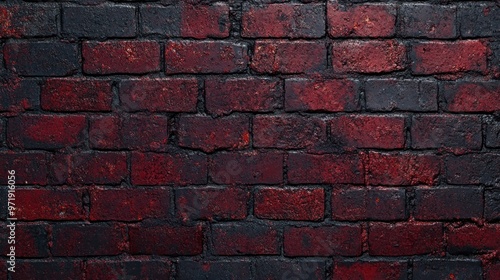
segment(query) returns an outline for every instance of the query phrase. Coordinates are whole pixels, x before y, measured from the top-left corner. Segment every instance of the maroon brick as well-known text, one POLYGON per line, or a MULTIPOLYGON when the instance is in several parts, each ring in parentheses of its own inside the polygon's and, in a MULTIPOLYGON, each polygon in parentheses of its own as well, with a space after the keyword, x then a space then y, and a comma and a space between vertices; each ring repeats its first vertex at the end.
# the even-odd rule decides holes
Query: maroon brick
POLYGON ((498 251, 500 248, 500 240, 498 237, 500 234, 500 225, 486 225, 479 227, 475 225, 467 225, 457 228, 451 228, 448 234, 448 239, 447 243, 448 247, 448 251, 452 254, 460 254, 483 253, 491 251, 498 251))
POLYGON ((499 182, 500 178, 500 154, 483 153, 481 154, 470 154, 459 156, 448 156, 446 160, 446 179, 448 183, 455 184, 489 184, 493 185, 499 182))
POLYGON ((350 155, 346 154, 342 155, 327 154, 323 155, 318 155, 295 153, 288 154, 288 179, 290 184, 305 184, 310 183, 314 184, 319 183, 349 183, 362 184, 364 181, 364 170, 362 162, 358 155, 350 155))
POLYGON ((121 103, 125 110, 130 111, 137 111, 144 110, 152 112, 196 112, 196 108, 198 93, 198 84, 196 79, 135 79, 122 81, 120 85, 120 97, 121 103))
POLYGON ((112 189, 108 189, 100 187, 93 187, 90 191, 90 220, 95 221, 103 220, 136 221, 151 218, 167 218, 170 207, 170 191, 165 188, 156 188, 112 189))
POLYGON ((255 271, 256 279, 268 279, 272 280, 287 279, 305 279, 309 280, 316 279, 324 279, 326 266, 324 261, 312 260, 287 261, 277 260, 258 260, 255 264, 255 271))
POLYGON ((52 226, 52 236, 51 251, 53 256, 67 257, 68 256, 91 256, 120 255, 125 249, 126 243, 125 239, 126 237, 124 228, 116 224, 57 224, 52 226))
POLYGON ((483 210, 483 194, 481 189, 477 187, 470 187, 458 187, 432 188, 420 187, 415 190, 415 210, 414 215, 416 219, 423 220, 442 220, 463 219, 482 218, 483 210))
POLYGON ((484 279, 487 280, 494 280, 500 278, 500 264, 498 261, 497 263, 491 264, 485 267, 484 275, 484 279))
POLYGON ((97 80, 68 78, 48 79, 42 88, 41 95, 41 105, 42 109, 49 111, 65 112, 88 111, 111 111, 112 107, 112 91, 111 82, 108 80, 97 80))
POLYGON ((161 115, 122 115, 122 117, 114 116, 103 116, 90 119, 89 139, 92 147, 100 149, 133 149, 149 151, 161 151, 166 149, 166 145, 168 141, 168 118, 161 115))
POLYGON ((404 147, 405 137, 404 117, 400 115, 386 116, 360 115, 345 115, 331 119, 330 124, 331 134, 334 142, 349 150, 353 150, 361 148, 400 149, 404 147))
POLYGON ((190 184, 204 184, 207 180, 207 161, 206 156, 200 153, 183 153, 167 154, 145 153, 137 153, 132 153, 131 166, 131 176, 132 184, 137 185, 152 185, 175 184, 185 185, 190 184))
POLYGON ((427 4, 410 3, 412 4, 403 4, 400 9, 399 26, 398 33, 405 37, 441 38, 455 38, 457 34, 457 30, 455 21, 456 15, 456 7, 452 6, 447 6, 427 4))
POLYGON ((454 73, 468 71, 486 72, 487 68, 487 60, 488 48, 484 43, 478 40, 465 40, 454 42, 427 42, 417 43, 413 45, 411 56, 415 58, 412 64, 412 70, 414 74, 425 75, 433 74, 454 73))
POLYGON ((485 193, 485 204, 484 215, 486 220, 491 221, 499 221, 500 219, 500 189, 494 189, 490 190, 486 190, 485 193))
POLYGON ((85 217, 85 213, 83 207, 82 194, 82 190, 74 189, 59 189, 16 189, 16 204, 18 205, 15 215, 17 219, 30 221, 39 220, 83 220, 85 217))
POLYGON ((16 185, 47 185, 48 165, 45 153, 40 152, 28 153, 1 152, 0 155, 0 178, 7 178, 8 175, 7 170, 15 170, 16 185))
POLYGON ((100 74, 104 75, 111 74, 143 74, 152 72, 156 72, 160 70, 160 47, 159 43, 152 41, 109 41, 105 42, 84 42, 82 46, 83 66, 84 72, 88 74, 100 74))
POLYGON ((165 49, 166 74, 185 73, 231 73, 242 72, 248 67, 247 44, 221 41, 185 41, 167 41, 165 49))
POLYGON ((182 5, 181 26, 181 37, 190 37, 198 39, 208 38, 206 37, 223 38, 228 37, 231 25, 229 15, 230 10, 228 5, 224 3, 216 3, 213 5, 182 5))
POLYGON ((287 74, 312 72, 324 70, 326 66, 327 50, 325 44, 320 42, 300 41, 292 41, 294 42, 280 40, 276 41, 264 40, 259 40, 255 42, 253 61, 252 59, 251 68, 258 73, 267 73, 271 74, 278 73, 282 73, 287 74))
POLYGON ((199 149, 205 152, 212 152, 219 149, 228 149, 232 150, 241 149, 248 147, 250 142, 249 121, 248 117, 242 116, 236 116, 220 118, 214 118, 203 116, 184 116, 180 118, 178 128, 179 146, 188 148, 199 149))
POLYGON ((34 279, 49 279, 72 280, 83 280, 84 274, 83 268, 84 266, 83 262, 79 260, 20 260, 16 262, 16 272, 11 273, 11 279, 15 280, 34 279))
POLYGON ((287 3, 283 4, 269 4, 264 6, 248 5, 243 5, 242 26, 242 37, 280 38, 285 37, 294 38, 318 38, 323 36, 325 32, 325 22, 324 18, 325 10, 323 5, 319 4, 306 4, 308 5, 298 4, 287 3))
POLYGON ((175 192, 177 215, 181 217, 183 221, 190 220, 196 220, 201 219, 213 221, 214 220, 243 220, 247 215, 247 204, 250 197, 250 191, 236 188, 207 187, 205 188, 187 188, 177 189, 175 192))
POLYGON ((139 260, 89 260, 86 262, 85 273, 85 279, 90 280, 113 279, 127 279, 127 277, 131 279, 168 279, 172 273, 171 267, 171 263, 167 261, 153 260, 144 260, 139 260))
POLYGON ((353 279, 366 280, 382 280, 386 279, 403 280, 407 280, 407 263, 398 261, 393 262, 385 261, 337 261, 339 262, 334 262, 332 279, 339 280, 349 280, 353 279))
POLYGON ((295 188, 285 189, 272 187, 274 188, 264 188, 258 189, 255 195, 254 215, 259 218, 281 220, 308 220, 317 221, 323 219, 325 210, 324 207, 325 198, 324 189, 320 188, 313 189, 309 188, 295 188))
POLYGON ((488 116, 484 118, 486 127, 485 128, 485 143, 486 147, 495 148, 500 148, 500 117, 492 116, 488 116))
POLYGON ((430 260, 418 260, 413 263, 413 279, 417 280, 434 279, 482 279, 482 272, 480 260, 455 260, 435 259, 430 260))
POLYGON ((431 185, 435 183, 440 172, 440 168, 441 162, 438 156, 430 154, 389 153, 370 152, 366 160, 367 178, 367 184, 372 185, 392 185, 396 186, 401 185, 411 185, 426 184, 431 185))
POLYGON ((443 87, 443 95, 445 100, 444 109, 451 112, 492 112, 500 110, 500 82, 493 81, 473 82, 467 82, 453 82, 445 83, 443 87))
POLYGON ((66 115, 62 116, 46 115, 23 115, 9 119, 7 127, 7 141, 10 146, 29 149, 57 149, 67 147, 79 146, 84 142, 84 134, 87 127, 85 116, 79 115, 66 115))
POLYGON ((7 227, 8 223, 0 225, 0 241, 3 243, 0 246, 0 250, 3 255, 6 255, 10 253, 10 247, 15 245, 15 258, 19 257, 28 258, 32 257, 37 258, 49 257, 47 224, 24 224, 16 223, 14 239, 9 239, 11 235, 11 228, 7 227), (7 242, 14 240, 15 244, 10 244, 7 242))
POLYGON ((280 246, 278 240, 278 231, 270 226, 255 224, 214 224, 212 227, 212 233, 213 253, 216 255, 278 255, 280 252, 280 246))
POLYGON ((52 36, 57 34, 57 24, 56 19, 60 9, 55 5, 40 5, 29 3, 30 4, 6 6, 8 5, 0 5, 0 38, 12 38, 46 36, 52 36))
POLYGON ((357 96, 358 86, 355 81, 343 79, 323 79, 319 80, 301 79, 287 79, 285 83, 285 111, 326 111, 330 112, 353 111, 358 108, 358 98, 357 96))
POLYGON ((284 235, 284 254, 291 257, 302 256, 331 256, 335 255, 346 256, 360 256, 362 252, 362 231, 360 226, 342 225, 344 226, 301 227, 291 227, 285 228, 284 235))
POLYGON ((201 279, 251 279, 251 269, 252 265, 249 261, 243 260, 231 261, 200 261, 182 260, 178 262, 177 269, 176 279, 180 280, 201 279))
POLYGON ((401 189, 383 188, 379 187, 375 188, 359 187, 337 187, 333 190, 331 202, 332 219, 339 220, 348 220, 352 221, 363 220, 383 220, 387 221, 396 220, 402 220, 406 218, 406 207, 405 190, 401 189))
POLYGON ((404 45, 394 40, 387 40, 383 41, 346 41, 333 43, 332 63, 334 71, 340 73, 352 72, 367 73, 382 73, 403 70, 406 66, 406 49, 404 45))
POLYGON ((331 37, 389 37, 393 35, 395 31, 396 13, 396 8, 391 5, 360 5, 348 6, 340 5, 336 2, 330 2, 327 4, 328 12, 328 32, 331 37))
POLYGON ((30 110, 35 109, 39 107, 40 91, 38 84, 34 80, 30 80, 14 78, 11 78, 4 81, 0 81, 0 112, 18 112, 26 110, 30 110))
POLYGON ((189 255, 196 255, 201 254, 203 247, 203 233, 201 225, 193 226, 152 226, 137 224, 129 226, 130 254, 170 255, 174 256, 189 255))
POLYGON ((237 152, 224 153, 220 153, 213 155, 209 173, 213 181, 218 184, 278 184, 282 182, 283 178, 283 154, 278 152, 263 152, 251 151, 253 152, 235 153, 237 152))
POLYGON ((253 124, 253 146, 260 148, 271 148, 294 149, 298 149, 317 145, 326 141, 326 124, 321 118, 307 118, 291 115, 258 115, 254 117, 253 124))
POLYGON ((282 84, 279 80, 270 78, 231 78, 227 79, 209 79, 205 81, 206 106, 209 113, 217 115, 226 114, 233 112, 268 112, 273 110, 278 107, 280 95, 282 94, 282 84))
POLYGON ((406 256, 428 254, 438 254, 442 252, 443 248, 443 228, 441 223, 419 223, 413 222, 411 223, 398 223, 394 224, 382 223, 373 223, 370 225, 368 238, 369 246, 369 254, 376 256, 406 256))

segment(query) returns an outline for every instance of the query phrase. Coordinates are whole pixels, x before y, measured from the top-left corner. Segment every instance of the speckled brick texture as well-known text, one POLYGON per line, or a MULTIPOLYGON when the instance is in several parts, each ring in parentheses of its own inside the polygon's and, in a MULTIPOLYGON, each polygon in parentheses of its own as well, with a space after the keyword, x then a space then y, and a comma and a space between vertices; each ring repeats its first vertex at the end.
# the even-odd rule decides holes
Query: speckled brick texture
POLYGON ((500 6, 498 1, 448 0, 144 0, 1 0, 0 13, 0 280, 231 280, 500 280, 500 6), (7 170, 16 171, 16 272, 8 272, 9 234, 7 204, 7 170))

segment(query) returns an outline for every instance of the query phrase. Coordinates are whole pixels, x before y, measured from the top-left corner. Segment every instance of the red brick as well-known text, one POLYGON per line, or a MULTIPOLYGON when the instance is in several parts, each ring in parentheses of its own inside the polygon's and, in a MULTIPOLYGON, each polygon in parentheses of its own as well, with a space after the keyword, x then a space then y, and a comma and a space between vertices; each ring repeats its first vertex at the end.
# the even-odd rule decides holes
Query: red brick
POLYGON ((335 187, 332 194, 331 203, 332 219, 337 220, 346 220, 350 221, 367 220, 384 220, 388 221, 395 220, 402 220, 406 218, 406 206, 405 189, 382 188, 380 187, 375 188, 359 187, 335 187))
POLYGON ((463 82, 445 83, 443 89, 444 89, 443 94, 445 99, 444 110, 452 112, 494 112, 500 110, 500 82, 494 81, 484 81, 482 82, 463 82))
POLYGON ((476 40, 464 40, 466 41, 448 42, 429 42, 417 43, 413 46, 411 55, 414 59, 412 66, 412 70, 414 74, 421 74, 426 75, 431 74, 454 73, 466 71, 472 71, 485 72, 487 68, 487 59, 488 49, 486 45, 480 41, 476 40))
POLYGON ((500 278, 500 263, 498 262, 494 264, 491 264, 485 267, 484 275, 484 279, 487 280, 496 280, 500 278))
POLYGON ((11 279, 15 280, 36 279, 47 279, 70 280, 83 280, 84 274, 83 268, 84 266, 83 262, 79 260, 20 260, 16 262, 16 272, 11 274, 11 279))
POLYGON ((89 260, 86 262, 85 273, 85 279, 90 280, 117 279, 169 279, 172 272, 171 269, 171 264, 169 261, 153 260, 145 260, 141 259, 136 260, 133 259, 129 260, 89 260))
POLYGON ((270 226, 254 224, 217 224, 212 226, 212 233, 213 253, 216 255, 278 255, 280 252, 280 246, 278 240, 278 231, 270 226))
POLYGON ((213 181, 218 184, 280 184, 283 180, 283 154, 278 152, 263 152, 251 151, 253 152, 235 153, 237 152, 224 153, 220 153, 213 155, 209 173, 213 181))
POLYGON ((258 73, 267 73, 271 74, 278 73, 282 73, 287 74, 312 72, 324 70, 326 66, 327 50, 325 44, 321 42, 301 41, 292 41, 294 42, 280 40, 276 41, 264 40, 259 40, 255 42, 253 61, 252 59, 251 68, 258 73))
POLYGON ((470 154, 459 156, 448 156, 446 160, 446 170, 445 174, 447 182, 451 184, 483 184, 494 185, 500 182, 500 154, 486 153, 482 153, 478 154, 470 154))
POLYGON ((122 81, 120 85, 120 96, 121 104, 126 111, 137 111, 144 110, 152 112, 196 112, 197 99, 198 95, 198 83, 196 79, 151 79, 134 79, 122 81))
POLYGON ((178 128, 179 146, 188 148, 199 149, 205 152, 212 152, 219 149, 231 149, 229 150, 242 149, 248 147, 250 142, 250 131, 249 133, 250 123, 248 117, 242 116, 236 116, 220 118, 214 118, 203 116, 184 116, 180 118, 178 128))
POLYGON ((293 257, 302 256, 331 256, 335 255, 346 256, 360 256, 362 253, 362 231, 360 226, 343 225, 343 226, 302 227, 291 227, 285 228, 284 235, 284 252, 285 256, 293 257))
POLYGON ((337 280, 349 280, 353 279, 366 280, 383 280, 387 279, 402 280, 407 280, 407 263, 397 261, 393 262, 385 261, 339 261, 334 263, 332 279, 337 280))
POLYGON ((203 236, 202 227, 198 225, 196 226, 150 226, 138 224, 129 226, 130 252, 132 254, 138 254, 183 256, 181 255, 197 255, 202 253, 203 247, 203 236))
POLYGON ((247 204, 250 197, 250 191, 236 188, 207 187, 205 188, 188 188, 177 189, 175 192, 177 215, 181 217, 183 221, 201 219, 213 221, 214 220, 243 220, 247 215, 247 204))
POLYGON ((167 218, 170 207, 170 191, 165 188, 156 188, 112 189, 108 189, 100 187, 93 187, 90 191, 90 220, 95 221, 104 220, 133 221, 137 221, 149 218, 167 218))
POLYGON ((57 24, 56 19, 58 16, 59 8, 55 5, 39 5, 31 3, 27 3, 23 5, 0 6, 0 38, 13 38, 44 36, 51 36, 57 34, 57 24))
POLYGON ((346 41, 333 43, 332 63, 334 71, 340 73, 352 72, 367 73, 383 73, 402 70, 406 67, 406 49, 404 45, 394 40, 376 41, 346 41))
POLYGON ((57 149, 76 146, 83 144, 85 131, 87 127, 85 116, 79 115, 66 115, 62 116, 46 115, 21 115, 21 116, 9 119, 7 127, 7 141, 12 147, 16 147, 30 149, 57 149))
POLYGON ((477 150, 481 149, 482 143, 481 120, 480 116, 452 115, 422 115, 412 117, 411 130, 412 147, 416 149, 435 148, 449 148, 453 150, 477 150))
POLYGON ((220 38, 224 38, 229 36, 230 26, 231 26, 229 16, 229 6, 224 3, 217 3, 213 5, 182 5, 181 26, 181 37, 190 37, 198 39, 201 39, 209 37, 220 38))
POLYGON ((0 178, 7 178, 8 175, 7 170, 15 170, 16 185, 46 185, 48 180, 47 176, 48 174, 48 166, 45 153, 38 152, 30 153, 22 153, 4 152, 0 154, 0 178))
POLYGON ((260 148, 300 149, 320 144, 326 141, 326 124, 321 118, 305 118, 300 116, 290 115, 256 115, 253 121, 253 146, 260 148))
POLYGON ((481 189, 477 187, 468 186, 466 187, 431 188, 423 187, 415 189, 415 210, 414 215, 416 219, 423 220, 441 220, 464 219, 482 218, 483 210, 483 193, 481 189))
POLYGON ((0 112, 21 112, 25 110, 30 110, 39 108, 40 90, 38 85, 35 80, 29 80, 16 78, 12 77, 13 78, 7 78, 3 81, 0 81, 0 112))
POLYGON ((32 257, 37 258, 49 257, 48 242, 48 228, 46 224, 26 224, 16 223, 14 239, 7 239, 11 236, 10 234, 12 229, 6 226, 10 223, 6 222, 0 226, 0 241, 2 242, 0 246, 0 251, 2 255, 6 255, 10 253, 10 247, 15 245, 15 258, 19 257, 28 258, 32 257), (10 244, 7 242, 14 240, 16 244, 10 244))
POLYGON ((363 115, 345 115, 331 119, 330 124, 331 134, 334 142, 349 150, 354 150, 360 148, 400 149, 404 147, 405 139, 405 121, 403 116, 399 115, 385 116, 363 115))
POLYGON ((400 23, 398 33, 405 37, 443 38, 455 38, 457 31, 455 20, 456 16, 456 7, 451 6, 447 6, 427 4, 412 3, 410 4, 403 4, 400 9, 400 23))
POLYGON ((358 155, 337 155, 331 154, 319 155, 295 153, 288 154, 288 179, 290 184, 305 184, 310 183, 315 184, 320 183, 355 183, 360 184, 364 183, 364 174, 362 161, 358 155))
POLYGON ((217 115, 226 114, 233 112, 267 112, 272 111, 279 106, 279 99, 282 92, 282 84, 278 79, 268 78, 231 78, 227 79, 209 79, 205 81, 206 106, 209 113, 217 115))
POLYGON ((443 228, 441 223, 398 223, 394 224, 378 223, 371 223, 369 230, 369 235, 368 239, 369 245, 369 254, 376 256, 404 256, 428 254, 440 254, 443 250, 443 228))
POLYGON ((247 45, 242 43, 237 43, 222 41, 190 41, 185 40, 181 41, 167 41, 165 49, 166 74, 185 73, 234 73, 244 71, 247 67, 248 62, 247 49, 247 45))
POLYGON ((116 224, 57 224, 52 226, 52 240, 51 251, 53 256, 65 257, 70 256, 92 256, 119 255, 125 250, 126 242, 126 233, 124 228, 116 224))
POLYGON ((394 6, 390 5, 362 5, 348 6, 340 5, 335 2, 330 2, 327 4, 328 20, 328 32, 331 37, 389 37, 393 35, 395 31, 396 15, 396 10, 394 6))
POLYGON ((47 80, 42 88, 41 95, 41 105, 42 109, 49 111, 65 112, 88 111, 112 111, 112 91, 111 82, 108 80, 96 80, 68 78, 62 78, 56 79, 52 78, 47 80))
POLYGON ((122 115, 122 117, 114 116, 103 116, 90 119, 89 137, 90 143, 93 148, 104 149, 127 149, 151 151, 162 151, 166 149, 166 145, 168 141, 168 118, 161 115, 122 115), (136 130, 140 127, 140 131, 136 130))
POLYGON ((185 185, 190 184, 204 184, 207 180, 207 161, 206 156, 200 153, 183 153, 167 154, 145 153, 133 153, 131 161, 131 176, 132 184, 137 185, 152 185, 175 184, 185 185))
POLYGON ((440 172, 440 168, 441 162, 438 156, 430 154, 389 153, 383 153, 371 152, 368 156, 366 164, 367 174, 367 184, 372 185, 392 185, 396 186, 401 185, 411 185, 426 184, 431 185, 435 183, 440 172))
POLYGON ((288 189, 278 188, 261 188, 255 193, 254 214, 257 218, 280 220, 308 220, 315 221, 322 220, 324 216, 325 196, 324 189, 320 188, 313 189, 307 188, 292 188, 288 189))
POLYGON ((320 4, 306 4, 308 5, 287 3, 285 4, 269 4, 265 6, 243 5, 242 26, 242 37, 278 38, 282 37, 297 38, 318 38, 323 36, 325 32, 324 6, 320 4))
POLYGON ((500 229, 500 225, 486 225, 479 227, 475 225, 466 225, 458 228, 451 228, 448 234, 448 239, 447 243, 448 247, 448 251, 452 254, 486 253, 490 251, 496 251, 500 250, 500 229))
POLYGON ((83 220, 85 217, 85 213, 83 207, 82 194, 82 190, 74 189, 59 189, 52 190, 50 189, 16 189, 16 204, 18 204, 16 214, 16 218, 23 220, 83 220))
POLYGON ((143 74, 153 72, 158 72, 160 69, 160 47, 159 43, 152 41, 108 41, 106 42, 84 42, 82 46, 83 66, 83 71, 88 74, 143 74))

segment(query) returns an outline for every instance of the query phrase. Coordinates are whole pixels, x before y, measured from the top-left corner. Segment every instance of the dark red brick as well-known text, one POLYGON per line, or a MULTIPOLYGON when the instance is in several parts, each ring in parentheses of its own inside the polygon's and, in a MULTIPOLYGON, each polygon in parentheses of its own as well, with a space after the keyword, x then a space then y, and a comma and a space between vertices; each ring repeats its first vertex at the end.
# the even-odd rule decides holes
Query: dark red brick
POLYGON ((484 43, 478 40, 466 40, 454 42, 437 42, 439 41, 417 43, 413 45, 411 57, 413 57, 412 70, 414 74, 421 75, 452 73, 470 71, 485 72, 487 69, 487 60, 488 48, 484 43))
POLYGON ((150 226, 138 224, 129 226, 130 254, 170 255, 174 256, 193 255, 201 254, 203 247, 203 234, 201 226, 150 226))
POLYGON ((456 7, 452 6, 448 6, 428 4, 410 3, 412 4, 403 4, 400 9, 400 13, 399 20, 400 20, 398 32, 401 35, 405 37, 441 38, 445 39, 450 38, 455 38, 457 34, 457 30, 455 21, 456 15, 456 7))
POLYGON ((416 219, 423 220, 442 220, 482 218, 483 210, 483 194, 481 188, 468 186, 469 187, 458 187, 432 188, 420 187, 415 190, 415 210, 414 215, 416 219))
POLYGON ((418 260, 413 263, 413 280, 439 279, 482 279, 482 274, 481 263, 477 260, 455 260, 435 259, 430 260, 418 260))
POLYGON ((484 215, 486 220, 491 221, 500 221, 500 189, 493 189, 491 190, 486 190, 485 193, 485 204, 484 215))
POLYGON ((15 170, 16 185, 46 185, 48 180, 47 176, 48 174, 48 165, 45 153, 40 152, 24 153, 2 152, 0 155, 0 178, 7 178, 8 175, 7 170, 15 170))
POLYGON ((358 86, 355 81, 344 79, 323 79, 319 80, 301 79, 287 79, 285 83, 285 111, 324 111, 331 112, 354 111, 358 108, 358 95, 357 97, 358 86))
POLYGON ((184 116, 180 118, 178 128, 179 146, 188 148, 199 149, 205 152, 212 152, 221 149, 227 149, 234 150, 248 148, 250 141, 250 131, 249 133, 250 123, 248 117, 244 116, 236 116, 220 118, 212 118, 208 116, 184 116))
POLYGON ((90 280, 117 279, 169 279, 170 275, 172 274, 171 263, 167 261, 155 260, 136 260, 133 259, 129 260, 89 260, 86 262, 85 273, 85 279, 90 280))
POLYGON ((57 149, 67 147, 72 147, 82 145, 87 127, 85 116, 81 115, 69 115, 59 116, 51 115, 23 115, 9 119, 7 127, 7 141, 10 146, 29 149, 57 149))
POLYGON ((229 261, 200 261, 182 260, 178 262, 176 279, 180 280, 203 279, 251 279, 251 263, 245 260, 229 261))
POLYGON ((131 161, 131 176, 132 184, 137 185, 153 185, 176 184, 184 185, 191 184, 203 184, 207 182, 207 161, 206 156, 200 153, 182 153, 168 154, 146 153, 133 153, 131 161))
POLYGON ((213 155, 209 173, 213 181, 218 184, 280 184, 283 180, 283 154, 278 152, 263 152, 251 151, 253 152, 235 153, 237 152, 224 153, 220 153, 213 155))
POLYGON ((339 261, 334 263, 332 279, 339 280, 349 280, 353 279, 366 280, 383 280, 387 279, 400 280, 407 280, 407 263, 395 261, 396 262, 382 261, 339 261))
POLYGON ((0 241, 2 242, 0 246, 0 252, 4 255, 10 254, 10 247, 15 245, 15 257, 29 258, 31 257, 38 258, 49 257, 48 240, 47 224, 24 224, 16 223, 14 239, 9 239, 11 231, 11 228, 7 227, 8 223, 0 225, 0 241), (10 244, 7 242, 14 240, 15 244, 10 244))
POLYGON ((278 240, 278 231, 270 226, 255 224, 216 224, 212 225, 212 233, 213 253, 216 255, 278 255, 280 252, 280 246, 278 240))
POLYGON ((384 220, 388 221, 395 220, 402 220, 406 218, 406 202, 404 189, 358 187, 344 187, 340 186, 333 189, 331 203, 332 219, 339 220, 347 220, 351 221, 364 220, 384 220))
POLYGON ((57 24, 56 19, 59 13, 59 7, 56 5, 40 5, 31 3, 29 4, 8 6, 4 5, 0 5, 0 38, 11 38, 49 36, 57 35, 57 24))
POLYGON ((444 109, 451 112, 492 112, 500 110, 500 82, 494 81, 485 81, 481 82, 455 82, 445 83, 443 89, 443 95, 445 100, 444 109))
POLYGON ((36 279, 48 279, 71 280, 84 280, 84 270, 83 272, 84 265, 82 261, 78 260, 18 260, 16 263, 16 272, 11 273, 11 279, 15 280, 36 279))
POLYGON ((448 156, 446 162, 446 179, 449 184, 486 184, 493 185, 500 182, 500 154, 486 153, 480 154, 470 154, 459 156, 448 156))
POLYGON ((498 36, 500 28, 500 8, 493 3, 464 3, 464 5, 459 6, 459 14, 458 18, 460 22, 460 29, 462 37, 481 37, 498 36))
POLYGON ((364 41, 352 40, 354 41, 333 42, 332 62, 334 71, 340 73, 352 72, 367 73, 382 73, 403 70, 406 66, 406 49, 404 45, 394 40, 376 41, 364 41))
POLYGON ((82 190, 74 189, 59 189, 16 189, 16 204, 18 205, 15 215, 17 219, 30 221, 39 220, 83 220, 85 217, 85 213, 83 207, 82 194, 82 190))
POLYGON ((426 184, 431 185, 435 183, 440 172, 441 159, 437 156, 432 154, 389 153, 384 153, 370 152, 366 161, 367 177, 367 184, 372 185, 411 185, 426 184))
POLYGON ((40 91, 38 84, 33 80, 29 80, 12 78, 0 82, 0 112, 10 111, 15 112, 19 112, 19 111, 36 109, 39 107, 40 91))
POLYGON ((310 189, 312 188, 293 188, 289 189, 277 188, 259 188, 255 194, 254 211, 254 215, 259 218, 281 220, 306 220, 317 221, 323 219, 325 211, 325 198, 324 189, 320 188, 310 189))
POLYGON ((150 218, 167 218, 170 207, 170 191, 165 188, 153 188, 115 189, 110 189, 99 187, 93 187, 90 191, 90 220, 95 221, 104 220, 133 221, 137 221, 150 218))
POLYGON ((58 256, 62 257, 71 256, 94 256, 117 255, 121 254, 125 250, 126 244, 126 234, 124 228, 116 224, 57 224, 52 226, 52 236, 51 251, 53 256, 58 256))
POLYGON ((282 92, 282 84, 279 80, 271 78, 231 78, 227 79, 209 79, 205 81, 206 106, 209 113, 217 115, 228 114, 232 112, 267 112, 272 111, 279 106, 279 99, 282 92))
POLYGON ((389 37, 393 35, 395 31, 396 15, 396 10, 395 6, 389 5, 360 5, 348 6, 340 5, 336 2, 328 2, 328 32, 331 37, 389 37))
POLYGON ((281 280, 282 279, 301 279, 306 280, 321 279, 325 279, 325 270, 326 266, 324 261, 310 260, 291 261, 273 260, 260 260, 255 263, 256 279, 281 280))
POLYGON ((500 234, 500 225, 486 225, 479 227, 475 225, 465 225, 465 226, 450 229, 447 242, 448 250, 451 254, 460 254, 483 253, 500 250, 500 240, 498 237, 500 234))
POLYGON ((346 256, 360 256, 362 252, 362 231, 360 226, 343 225, 343 226, 302 227, 291 227, 285 228, 284 235, 284 252, 285 256, 293 257, 302 256, 331 256, 335 255, 346 256))
POLYGON ((500 264, 498 261, 497 263, 491 264, 485 267, 484 272, 484 279, 487 280, 495 280, 500 278, 500 264))
POLYGON ((100 74, 104 75, 111 74, 143 74, 153 72, 158 72, 160 69, 160 46, 158 42, 150 41, 117 41, 97 42, 84 42, 82 46, 83 66, 83 71, 88 74, 100 74))
POLYGON ((318 155, 308 154, 292 153, 288 155, 288 179, 290 184, 305 184, 310 183, 315 184, 320 183, 349 183, 362 184, 364 181, 364 170, 362 162, 358 155, 336 155, 332 154, 318 155))
POLYGON ((327 50, 325 44, 321 42, 303 41, 293 41, 293 42, 281 40, 276 41, 266 40, 259 40, 255 42, 253 59, 251 65, 252 70, 261 73, 267 73, 271 74, 278 73, 282 73, 287 74, 312 72, 324 70, 326 68, 327 50))
POLYGON ((228 5, 224 3, 216 3, 212 5, 182 5, 181 28, 181 37, 190 37, 198 39, 208 38, 206 37, 223 38, 228 37, 231 25, 229 15, 230 10, 228 5))
POLYGON ((111 111, 112 107, 112 91, 111 82, 108 80, 98 80, 66 78, 67 79, 48 79, 42 88, 41 93, 41 105, 42 109, 49 111, 65 112, 88 111, 111 111))
POLYGON ((137 111, 144 110, 152 112, 196 112, 197 99, 198 95, 198 84, 196 79, 135 79, 122 81, 120 85, 120 97, 121 103, 125 110, 130 111, 137 111))
POLYGON ((196 220, 201 219, 213 221, 214 220, 243 220, 247 215, 247 205, 251 193, 247 190, 236 188, 207 187, 208 188, 184 188, 175 190, 176 205, 177 213, 183 221, 190 220, 196 220))
POLYGON ((234 73, 244 71, 247 67, 248 62, 247 49, 247 45, 242 43, 237 43, 222 41, 190 41, 185 40, 181 41, 167 41, 165 49, 166 74, 185 73, 234 73))
POLYGON ((500 148, 500 117, 498 116, 489 116, 485 117, 485 143, 486 147, 495 148, 500 148))
POLYGON ((308 118, 292 115, 256 115, 253 120, 253 146, 260 148, 300 149, 317 145, 326 141, 326 122, 319 118, 308 118))
POLYGON ((321 38, 325 33, 325 21, 324 16, 325 12, 324 5, 318 4, 309 4, 305 5, 301 4, 283 3, 285 4, 271 4, 263 6, 249 5, 247 4, 243 6, 242 25, 242 37, 279 38, 287 37, 292 38, 321 38))

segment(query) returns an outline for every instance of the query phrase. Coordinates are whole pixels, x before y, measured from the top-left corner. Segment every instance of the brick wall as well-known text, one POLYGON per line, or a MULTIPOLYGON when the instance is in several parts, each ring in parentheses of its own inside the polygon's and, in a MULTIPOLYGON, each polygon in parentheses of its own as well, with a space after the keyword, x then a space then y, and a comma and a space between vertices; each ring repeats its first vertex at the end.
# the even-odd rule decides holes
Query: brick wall
POLYGON ((496 1, 315 1, 257 0, 113 1, 95 0, 37 1, 6 0, 0 3, 0 186, 0 252, 0 279, 274 279, 278 280, 333 279, 436 279, 500 279, 500 7, 496 1), (16 273, 7 273, 7 169, 16 171, 16 273))

